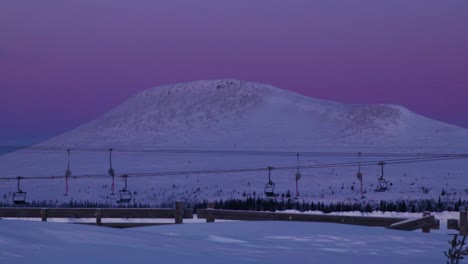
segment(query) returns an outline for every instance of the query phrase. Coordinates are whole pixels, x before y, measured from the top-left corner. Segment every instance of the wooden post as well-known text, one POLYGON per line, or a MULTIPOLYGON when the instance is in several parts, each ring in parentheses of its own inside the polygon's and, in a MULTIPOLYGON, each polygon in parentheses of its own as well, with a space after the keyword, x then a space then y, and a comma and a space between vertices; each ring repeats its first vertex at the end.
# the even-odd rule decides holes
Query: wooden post
POLYGON ((40 214, 41 212, 41 219, 44 223, 45 222, 47 221, 48 213, 48 209, 46 208, 42 208, 40 214))
MULTIPOLYGON (((426 228, 422 228, 422 232, 425 233, 430 233, 430 228, 428 227, 424 227, 426 228)), ((424 211, 423 213, 423 217, 430 216, 431 214, 431 212, 429 211, 424 211)))
POLYGON ((447 219, 447 229, 458 230, 459 230, 459 226, 458 219, 447 219))
POLYGON ((468 225, 467 216, 467 211, 463 210, 461 210, 459 214, 460 215, 459 222, 459 234, 464 236, 467 235, 468 231, 468 228, 467 223, 468 225))
MULTIPOLYGON (((206 218, 206 222, 215 222, 215 219, 212 213, 213 212, 208 211, 206 218)), ((214 203, 212 202, 208 202, 207 207, 207 209, 214 209, 214 203)))
POLYGON ((178 201, 177 203, 176 201, 174 215, 175 220, 175 224, 181 224, 183 223, 184 207, 184 202, 178 201))
POLYGON ((102 211, 99 207, 98 209, 96 209, 95 213, 96 219, 96 223, 97 225, 101 225, 102 221, 102 211))

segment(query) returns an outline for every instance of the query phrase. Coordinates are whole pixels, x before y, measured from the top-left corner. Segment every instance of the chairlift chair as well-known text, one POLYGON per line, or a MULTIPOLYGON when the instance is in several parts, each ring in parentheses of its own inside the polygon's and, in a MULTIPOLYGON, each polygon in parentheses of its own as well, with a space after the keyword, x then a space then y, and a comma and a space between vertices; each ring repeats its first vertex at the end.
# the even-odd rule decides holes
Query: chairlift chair
POLYGON ((388 187, 388 184, 384 177, 384 168, 385 162, 381 162, 377 164, 381 166, 381 175, 378 179, 378 188, 374 191, 379 192, 383 192, 387 191, 388 187))
POLYGON ((265 192, 264 190, 266 196, 269 197, 274 197, 280 195, 275 193, 274 194, 275 183, 271 181, 270 181, 266 184, 265 188, 265 192))
POLYGON ((120 197, 120 199, 116 202, 119 203, 127 203, 131 202, 132 198, 132 196, 131 192, 127 190, 127 181, 128 175, 122 175, 125 181, 125 187, 119 191, 120 197))
POLYGON ((120 200, 116 201, 119 203, 130 203, 132 199, 132 195, 131 192, 125 189, 123 189, 119 191, 120 196, 120 200))
POLYGON ((379 192, 384 192, 388 189, 388 185, 386 180, 383 178, 378 178, 378 188, 374 191, 379 192))
POLYGON ((272 167, 268 167, 268 176, 269 180, 266 185, 265 188, 264 192, 267 197, 275 197, 280 195, 274 192, 275 187, 275 183, 272 181, 271 180, 271 171, 272 167))
POLYGON ((24 178, 19 176, 17 178, 17 187, 18 191, 13 193, 13 203, 16 205, 23 205, 27 204, 26 199, 26 192, 22 191, 20 188, 20 180, 24 178))

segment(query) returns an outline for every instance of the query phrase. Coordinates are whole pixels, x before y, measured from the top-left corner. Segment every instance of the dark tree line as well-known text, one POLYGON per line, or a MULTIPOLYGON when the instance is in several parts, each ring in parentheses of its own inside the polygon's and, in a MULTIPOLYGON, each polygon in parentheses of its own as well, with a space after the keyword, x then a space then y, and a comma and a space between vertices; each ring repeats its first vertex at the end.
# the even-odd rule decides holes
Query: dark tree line
MULTIPOLYGON (((236 210, 271 211, 296 210, 301 212, 310 211, 320 211, 325 213, 354 211, 367 212, 377 211, 408 212, 418 213, 425 211, 439 212, 444 211, 459 211, 461 207, 468 209, 468 201, 459 199, 458 201, 443 201, 439 198, 437 201, 432 199, 410 200, 385 201, 375 202, 329 202, 313 201, 309 202, 290 199, 277 199, 279 200, 260 198, 248 198, 244 199, 231 199, 214 201, 215 208, 219 209, 236 210)), ((137 203, 133 202, 126 204, 110 203, 101 203, 89 201, 77 201, 71 200, 65 203, 60 203, 56 201, 32 201, 22 207, 46 207, 69 208, 170 208, 174 207, 174 201, 168 201, 157 203, 137 203)), ((206 208, 208 200, 197 202, 186 201, 185 206, 196 210, 198 208, 206 208)), ((0 202, 0 207, 20 207, 15 205, 11 202, 0 202)))
MULTIPOLYGON (((383 201, 377 202, 331 202, 327 203, 323 202, 310 202, 290 200, 282 201, 259 198, 255 199, 249 198, 247 199, 237 199, 219 200, 214 202, 215 208, 219 209, 236 210, 272 211, 295 210, 302 212, 309 211, 320 211, 326 213, 356 211, 365 212, 380 211, 384 212, 388 211, 395 212, 410 212, 417 213, 427 211, 435 212, 448 211, 459 211, 461 206, 468 208, 468 201, 459 200, 455 202, 442 202, 440 199, 436 201, 432 199, 416 200, 383 201)), ((194 209, 207 207, 207 200, 193 205, 194 209)))

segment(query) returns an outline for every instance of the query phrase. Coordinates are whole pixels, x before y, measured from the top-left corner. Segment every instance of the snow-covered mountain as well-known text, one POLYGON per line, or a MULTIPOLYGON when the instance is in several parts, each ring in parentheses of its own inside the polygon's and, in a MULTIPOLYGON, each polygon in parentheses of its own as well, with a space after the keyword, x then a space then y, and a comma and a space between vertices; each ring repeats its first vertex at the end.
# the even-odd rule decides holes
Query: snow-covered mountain
POLYGON ((453 146, 453 142, 447 142, 447 137, 464 138, 468 136, 467 130, 425 118, 399 106, 389 105, 349 105, 314 99, 268 85, 234 80, 216 80, 212 81, 200 81, 162 86, 141 92, 113 110, 94 120, 72 131, 45 142, 46 145, 96 146, 151 146, 158 145, 219 146, 221 142, 229 146, 250 147, 255 141, 255 147, 264 146, 314 146, 325 145, 329 146, 354 145, 408 145, 417 146, 436 145, 453 146))
MULTIPOLYGON (((141 92, 106 114, 69 132, 35 146, 71 148, 71 168, 73 175, 106 174, 109 168, 108 153, 104 151, 76 152, 75 148, 113 148, 113 166, 117 174, 151 172, 277 167, 296 165, 296 155, 215 155, 211 153, 182 153, 175 154, 135 151, 119 151, 119 149, 189 149, 241 151, 294 152, 320 151, 359 152, 407 152, 454 153, 468 150, 460 148, 460 142, 468 142, 468 130, 426 118, 397 105, 350 105, 314 99, 268 85, 234 80, 211 80, 166 85, 141 92)), ((243 193, 262 193, 268 176, 266 171, 231 174, 208 174, 150 177, 129 177, 129 187, 134 193, 134 201, 159 202, 169 199, 186 199, 190 200, 241 197, 243 193)), ((385 166, 385 173, 391 183, 388 193, 374 193, 380 170, 378 166, 363 167, 364 185, 368 199, 437 198, 443 188, 448 200, 466 196, 462 179, 468 172, 467 160, 385 166)), ((353 200, 359 198, 356 177, 357 168, 304 169, 300 185, 301 198, 307 200, 353 200)), ((70 196, 63 197, 64 179, 24 180, 21 185, 31 199, 67 201, 71 200, 115 200, 115 196, 109 196, 110 180, 110 179, 70 179, 70 196)), ((0 157, 0 169, 2 177, 31 176, 63 176, 67 163, 66 151, 18 151, 0 157)), ((277 184, 277 192, 284 193, 295 188, 294 171, 273 171, 272 178, 277 184)), ((337 162, 356 162, 358 157, 324 157, 302 155, 301 166, 337 162)), ((11 180, 0 186, 0 192, 5 200, 11 199, 11 192, 15 190, 16 181, 11 180)), ((377 161, 375 157, 364 157, 363 161, 377 161)), ((392 158, 379 156, 379 161, 392 158)), ((118 188, 123 188, 119 179, 118 188)))

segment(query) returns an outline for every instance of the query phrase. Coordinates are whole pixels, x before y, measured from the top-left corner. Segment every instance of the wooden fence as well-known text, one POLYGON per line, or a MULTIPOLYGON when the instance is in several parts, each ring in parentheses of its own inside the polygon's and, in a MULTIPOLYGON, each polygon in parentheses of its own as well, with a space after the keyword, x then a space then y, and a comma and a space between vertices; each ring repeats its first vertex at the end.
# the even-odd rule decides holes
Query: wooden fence
POLYGON ((179 224, 183 223, 183 219, 193 219, 193 210, 184 208, 184 202, 176 202, 174 209, 156 208, 29 208, 25 207, 17 208, 0 208, 0 218, 10 217, 11 218, 41 218, 42 221, 47 221, 48 218, 96 218, 96 225, 101 225, 117 227, 124 227, 154 225, 158 223, 103 223, 102 218, 135 218, 146 219, 150 218, 155 219, 170 218, 174 218, 174 223, 179 224))
POLYGON ((346 224, 366 226, 383 227, 399 230, 409 230, 407 231, 421 229, 425 232, 429 232, 429 229, 439 229, 439 221, 434 218, 429 212, 425 212, 422 218, 381 217, 361 216, 350 216, 322 214, 281 213, 269 212, 230 210, 213 209, 213 204, 209 203, 207 209, 197 209, 197 217, 200 219, 206 219, 206 222, 213 222, 217 219, 230 220, 259 221, 295 221, 320 222, 346 224))
MULTIPOLYGON (((206 222, 213 222, 217 219, 232 220, 255 221, 295 221, 320 222, 346 224, 366 226, 381 227, 399 230, 408 230, 408 231, 420 229, 424 232, 429 232, 430 229, 439 229, 439 221, 429 212, 424 212, 423 217, 419 218, 383 217, 361 216, 352 216, 321 214, 283 213, 253 211, 227 210, 214 209, 213 203, 209 203, 207 209, 197 209, 197 217, 200 219, 206 219, 206 222)), ((17 208, 0 208, 0 218, 10 217, 11 218, 41 218, 43 222, 50 218, 96 218, 96 223, 82 223, 85 224, 94 224, 113 227, 131 227, 153 225, 157 225, 162 223, 137 223, 133 222, 103 223, 102 218, 122 218, 129 219, 133 218, 146 219, 150 219, 174 218, 174 223, 179 224, 183 223, 183 219, 193 219, 193 209, 184 209, 184 202, 176 202, 174 209, 149 208, 29 208, 25 207, 17 208)), ((460 214, 465 218, 460 218, 461 226, 460 230, 466 230, 468 225, 466 218, 466 212, 460 214)))

